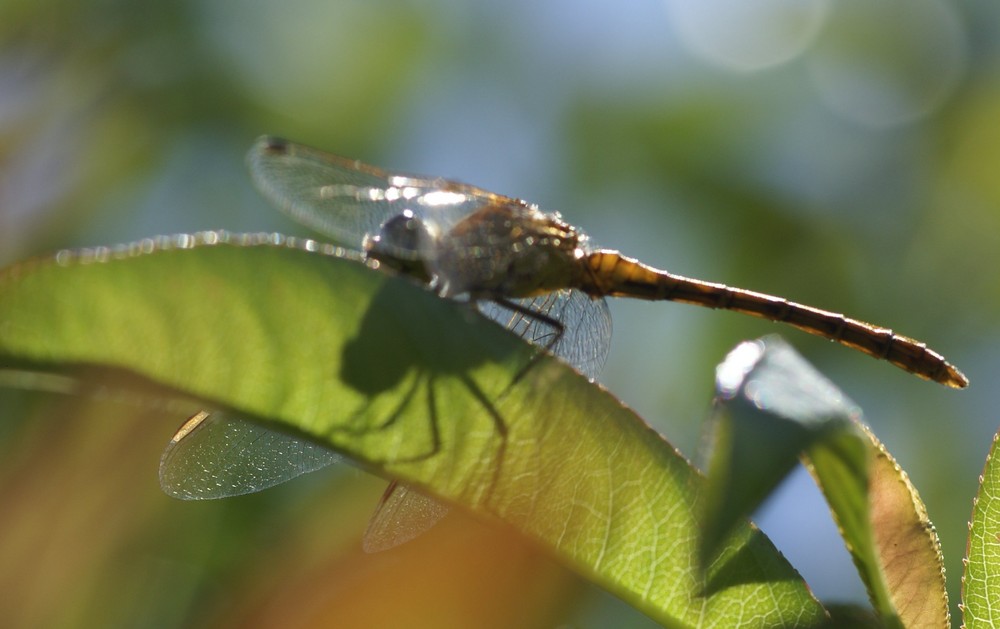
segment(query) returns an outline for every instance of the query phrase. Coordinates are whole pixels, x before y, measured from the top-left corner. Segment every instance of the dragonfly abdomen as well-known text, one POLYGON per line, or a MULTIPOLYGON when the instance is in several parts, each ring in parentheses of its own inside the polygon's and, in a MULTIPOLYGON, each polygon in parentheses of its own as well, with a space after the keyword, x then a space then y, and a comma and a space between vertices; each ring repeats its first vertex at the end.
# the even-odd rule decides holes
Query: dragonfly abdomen
POLYGON ((821 336, 879 359, 883 359, 915 375, 956 388, 968 386, 967 378, 939 354, 920 342, 895 333, 890 329, 849 318, 843 315, 788 301, 783 298, 684 277, 650 267, 615 251, 601 250, 590 253, 586 258, 586 273, 581 282, 581 290, 595 296, 623 296, 653 300, 668 300, 739 312, 773 321, 786 323, 808 333, 821 336))

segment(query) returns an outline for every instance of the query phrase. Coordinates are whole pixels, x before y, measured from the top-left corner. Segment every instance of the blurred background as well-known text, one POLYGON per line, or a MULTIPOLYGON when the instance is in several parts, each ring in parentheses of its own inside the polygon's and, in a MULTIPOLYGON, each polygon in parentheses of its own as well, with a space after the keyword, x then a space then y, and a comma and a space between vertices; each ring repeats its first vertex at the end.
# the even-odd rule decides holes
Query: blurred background
MULTIPOLYGON (((273 210, 253 191, 242 158, 257 134, 271 133, 388 168, 459 179, 558 211, 598 242, 673 272, 765 292, 868 320, 930 343, 970 376, 970 390, 953 392, 819 339, 748 317, 671 304, 613 302, 616 335, 602 382, 693 459, 713 390, 714 366, 739 341, 779 331, 864 409, 868 421, 916 484, 942 539, 954 611, 958 602, 967 519, 998 417, 989 397, 1000 367, 1000 5, 984 0, 754 0, 461 3, 456 0, 130 1, 7 0, 0 5, 0 264, 69 247, 119 243, 153 235, 219 228, 309 234, 273 210)), ((507 534, 454 515, 421 540, 380 556, 361 555, 359 539, 383 483, 351 469, 325 471, 258 495, 203 504, 177 502, 159 493, 156 475, 159 453, 184 417, 114 404, 0 390, 0 616, 16 627, 649 626, 649 620, 507 534)), ((797 473, 756 519, 824 601, 865 602, 865 594, 820 497, 805 474, 797 473)))

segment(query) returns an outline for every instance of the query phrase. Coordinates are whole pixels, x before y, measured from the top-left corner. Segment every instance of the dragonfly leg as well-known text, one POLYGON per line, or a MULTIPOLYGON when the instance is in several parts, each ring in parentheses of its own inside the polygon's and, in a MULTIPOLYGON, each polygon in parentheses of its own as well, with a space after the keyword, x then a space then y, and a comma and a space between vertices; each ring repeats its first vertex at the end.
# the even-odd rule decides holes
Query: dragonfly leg
MULTIPOLYGON (((503 297, 494 296, 490 299, 500 306, 522 316, 539 322, 551 328, 553 332, 550 337, 542 343, 536 343, 550 354, 565 334, 565 327, 560 321, 548 315, 503 297)), ((535 354, 529 362, 517 372, 501 396, 505 395, 507 391, 516 385, 537 363, 539 354, 535 354)))

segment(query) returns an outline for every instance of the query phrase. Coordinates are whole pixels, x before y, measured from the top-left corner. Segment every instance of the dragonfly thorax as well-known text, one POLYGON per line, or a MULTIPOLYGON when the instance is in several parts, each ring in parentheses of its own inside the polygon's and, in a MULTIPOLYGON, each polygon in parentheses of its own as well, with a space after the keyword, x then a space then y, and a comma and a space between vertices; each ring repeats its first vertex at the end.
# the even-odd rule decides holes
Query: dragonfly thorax
POLYGON ((482 208, 460 221, 438 241, 433 265, 440 293, 447 295, 469 294, 475 297, 525 298, 535 296, 556 290, 576 286, 583 267, 582 263, 584 236, 553 214, 544 214, 533 206, 516 202, 504 202, 482 208))

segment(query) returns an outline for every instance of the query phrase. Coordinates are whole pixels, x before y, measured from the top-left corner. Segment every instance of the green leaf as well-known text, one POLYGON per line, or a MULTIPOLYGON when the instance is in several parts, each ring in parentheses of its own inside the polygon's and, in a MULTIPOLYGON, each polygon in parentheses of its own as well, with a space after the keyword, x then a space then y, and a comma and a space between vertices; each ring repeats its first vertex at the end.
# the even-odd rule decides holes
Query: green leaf
MULTIPOLYGON (((702 541, 702 558, 711 557, 733 527, 754 511, 797 463, 801 455, 811 448, 839 444, 849 452, 853 441, 860 443, 858 430, 852 420, 855 410, 837 389, 796 354, 780 337, 770 336, 757 341, 743 343, 730 353, 717 370, 719 397, 709 429, 712 439, 705 530, 702 541)), ((862 448, 860 459, 847 459, 857 465, 841 481, 860 481, 861 497, 867 472, 862 448)))
POLYGON ((720 400, 713 424, 714 443, 710 461, 705 533, 701 550, 702 559, 712 556, 729 531, 757 508, 801 456, 825 495, 881 622, 890 627, 949 627, 948 608, 939 543, 921 501, 902 470, 860 420, 860 409, 777 336, 739 346, 718 369, 720 400))
POLYGON ((709 570, 707 584, 697 568, 698 506, 703 497, 701 477, 672 447, 617 400, 554 358, 536 355, 535 349, 464 305, 439 298, 420 286, 373 270, 339 250, 309 251, 317 246, 284 239, 203 234, 75 255, 20 265, 0 273, 0 367, 30 367, 59 371, 93 368, 123 370, 221 408, 281 425, 337 450, 373 472, 401 480, 447 502, 511 525, 571 566, 657 620, 673 626, 800 626, 820 623, 825 615, 802 581, 760 533, 743 524, 709 570))
POLYGON ((997 603, 1000 592, 1000 467, 997 463, 999 437, 995 435, 982 475, 978 494, 975 500, 972 518, 969 527, 968 548, 963 579, 963 616, 964 626, 973 629, 1000 625, 1000 607, 997 603))

